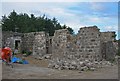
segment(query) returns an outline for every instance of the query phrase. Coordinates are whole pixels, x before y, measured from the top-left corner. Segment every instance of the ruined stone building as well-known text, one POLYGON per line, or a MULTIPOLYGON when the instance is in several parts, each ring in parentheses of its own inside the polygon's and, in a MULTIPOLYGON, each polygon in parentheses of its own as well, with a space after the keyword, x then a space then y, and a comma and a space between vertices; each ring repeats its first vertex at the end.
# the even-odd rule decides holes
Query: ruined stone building
POLYGON ((75 60, 87 59, 102 60, 103 58, 109 60, 109 59, 113 59, 117 52, 117 43, 114 41, 116 40, 115 37, 116 36, 115 32, 100 32, 100 30, 98 27, 94 26, 89 26, 91 27, 84 27, 80 28, 80 29, 77 35, 73 36, 71 35, 67 29, 63 29, 57 30, 55 31, 54 36, 50 37, 48 33, 42 32, 41 32, 21 33, 4 31, 2 32, 3 36, 2 43, 4 46, 8 46, 12 48, 12 50, 18 49, 17 50, 20 52, 24 50, 25 51, 31 51, 35 57, 41 57, 47 54, 52 54, 52 58, 55 60, 59 60, 61 59, 65 60, 65 59, 69 61, 69 59, 75 60))

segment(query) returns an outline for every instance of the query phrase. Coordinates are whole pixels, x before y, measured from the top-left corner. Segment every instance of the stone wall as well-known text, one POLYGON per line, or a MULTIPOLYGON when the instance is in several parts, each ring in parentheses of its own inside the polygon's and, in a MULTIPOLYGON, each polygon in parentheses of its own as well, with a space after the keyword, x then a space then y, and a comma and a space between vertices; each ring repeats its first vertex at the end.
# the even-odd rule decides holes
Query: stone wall
POLYGON ((62 29, 60 30, 56 30, 53 37, 52 46, 52 50, 53 48, 52 53, 54 57, 63 58, 64 54, 65 54, 67 50, 66 46, 67 48, 67 42, 68 44, 67 38, 69 34, 68 30, 66 29, 62 29))
MULTIPOLYGON (((15 42, 16 40, 19 40, 20 42, 21 43, 21 33, 11 32, 11 31, 2 31, 2 44, 3 44, 3 46, 7 46, 7 47, 10 47, 12 50, 15 50, 15 42)), ((18 49, 19 51, 21 50, 21 46, 19 46, 19 49, 18 49)), ((21 44, 20 45, 21 45, 21 44)))
POLYGON ((81 55, 89 55, 94 57, 92 58, 99 57, 97 58, 101 59, 101 53, 100 49, 101 51, 100 46, 100 32, 98 28, 94 26, 90 27, 86 27, 80 28, 79 32, 77 36, 77 39, 76 44, 78 48, 78 50, 77 50, 80 54, 81 55))
POLYGON ((8 31, 2 31, 2 40, 3 46, 9 46, 10 41, 9 43, 8 41, 9 39, 14 36, 14 32, 8 31))
POLYGON ((39 57, 41 57, 46 54, 46 37, 45 32, 37 32, 36 34, 35 32, 35 37, 33 47, 34 51, 33 49, 33 55, 39 57))
POLYGON ((114 60, 117 52, 117 50, 114 44, 114 42, 110 41, 106 43, 106 52, 105 59, 108 60, 114 60))
POLYGON ((46 54, 51 54, 52 52, 52 37, 49 37, 49 34, 47 34, 44 32, 38 32, 24 33, 23 34, 21 33, 12 32, 8 31, 4 31, 1 33, 3 33, 2 37, 3 36, 2 42, 4 46, 8 46, 9 47, 13 50, 15 50, 15 43, 16 41, 20 41, 19 45, 21 46, 19 46, 20 48, 16 50, 19 50, 21 52, 23 51, 28 52, 26 51, 33 52, 33 55, 42 55, 42 56, 46 54))
POLYGON ((22 47, 21 45, 22 49, 22 50, 29 51, 33 52, 31 51, 33 51, 33 46, 34 40, 35 32, 30 32, 32 33, 24 33, 22 36, 22 45, 21 43, 22 47))
POLYGON ((105 60, 110 60, 114 59, 114 58, 116 54, 118 49, 118 45, 116 41, 115 43, 115 39, 116 35, 115 32, 102 32, 100 33, 101 47, 101 52, 102 58, 107 59, 105 60))
POLYGON ((110 31, 112 32, 109 31, 107 32, 102 32, 100 33, 101 41, 102 42, 115 41, 116 34, 115 33, 115 32, 110 31))
POLYGON ((75 37, 70 35, 70 34, 67 29, 57 30, 56 30, 53 38, 53 42, 52 46, 54 50, 52 52, 52 59, 51 59, 48 67, 51 67, 57 69, 73 69, 82 70, 83 68, 86 69, 92 69, 98 66, 92 66, 95 65, 94 63, 92 64, 93 61, 99 61, 100 56, 99 57, 95 55, 100 55, 100 38, 99 35, 100 37, 99 29, 98 29, 95 27, 88 27, 90 28, 86 27, 88 28, 84 28, 82 29, 81 27, 80 33, 76 36, 75 37), (92 49, 91 46, 94 46, 92 49), (83 45, 84 47, 84 48, 82 47, 83 45), (88 51, 91 50, 93 51, 88 51), (94 59, 95 58, 97 59, 94 59))
POLYGON ((90 27, 86 27, 80 28, 79 33, 75 36, 71 36, 68 31, 67 29, 57 30, 56 29, 55 33, 53 37, 52 46, 52 57, 48 66, 48 67, 58 69, 69 69, 86 70, 95 70, 93 69, 98 68, 105 64, 111 64, 108 62, 102 60, 105 58, 102 58, 103 56, 102 52, 105 51, 104 55, 106 55, 107 59, 109 59, 114 58, 114 57, 116 53, 116 49, 114 47, 114 43, 112 42, 114 38, 113 35, 111 33, 109 37, 106 37, 106 39, 103 35, 107 36, 106 35, 106 33, 101 35, 100 31, 99 30, 96 26, 92 26, 90 27), (103 42, 106 46, 101 45, 103 42), (104 37, 101 40, 102 35, 104 37), (108 41, 109 39, 109 42, 104 42, 107 41, 108 41), (113 36, 111 37, 110 37, 111 35, 113 36))

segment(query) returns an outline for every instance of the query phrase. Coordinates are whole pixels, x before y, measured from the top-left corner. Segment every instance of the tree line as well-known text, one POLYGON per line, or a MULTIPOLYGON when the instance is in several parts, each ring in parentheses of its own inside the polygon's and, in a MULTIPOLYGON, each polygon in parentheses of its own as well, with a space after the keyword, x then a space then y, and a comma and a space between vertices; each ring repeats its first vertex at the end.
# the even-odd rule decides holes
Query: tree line
POLYGON ((44 31, 48 33, 49 33, 50 36, 53 36, 55 31, 56 30, 60 29, 64 29, 67 28, 69 30, 70 34, 74 34, 74 33, 73 29, 65 25, 62 26, 54 16, 52 19, 51 19, 47 17, 47 16, 43 14, 42 16, 37 17, 36 18, 34 14, 30 14, 30 16, 26 13, 21 13, 19 14, 14 10, 11 12, 10 13, 7 17, 6 15, 2 16, 2 27, 3 31, 10 31, 23 33, 36 32, 44 31))

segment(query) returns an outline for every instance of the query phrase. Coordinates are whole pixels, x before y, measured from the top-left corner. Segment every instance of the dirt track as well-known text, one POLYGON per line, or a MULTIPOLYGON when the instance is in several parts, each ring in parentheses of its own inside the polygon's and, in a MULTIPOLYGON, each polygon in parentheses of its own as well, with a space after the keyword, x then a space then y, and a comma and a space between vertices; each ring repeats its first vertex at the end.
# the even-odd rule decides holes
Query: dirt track
POLYGON ((66 70, 59 70, 51 69, 46 67, 47 65, 47 61, 43 60, 39 61, 34 59, 34 60, 30 57, 26 59, 31 63, 26 65, 18 64, 14 64, 14 68, 12 68, 8 66, 5 66, 3 63, 3 74, 2 78, 5 79, 117 79, 118 77, 118 69, 117 65, 112 66, 110 67, 99 69, 96 71, 90 71, 79 73, 78 71, 66 70))

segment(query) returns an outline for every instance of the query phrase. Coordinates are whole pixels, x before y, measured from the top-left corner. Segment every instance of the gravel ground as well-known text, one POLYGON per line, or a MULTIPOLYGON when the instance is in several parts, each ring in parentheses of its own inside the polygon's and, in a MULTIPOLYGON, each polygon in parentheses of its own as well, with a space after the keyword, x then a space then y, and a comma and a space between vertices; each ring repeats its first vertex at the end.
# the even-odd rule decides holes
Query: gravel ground
POLYGON ((2 78, 5 79, 118 79, 118 67, 117 65, 105 67, 105 68, 98 69, 95 71, 90 71, 79 73, 79 71, 73 70, 75 71, 71 70, 59 70, 47 68, 47 64, 48 64, 46 60, 39 60, 39 61, 34 59, 31 57, 27 57, 26 59, 31 63, 26 65, 20 64, 14 64, 14 68, 12 68, 3 64, 2 68, 3 67, 2 71, 3 69, 2 78))

